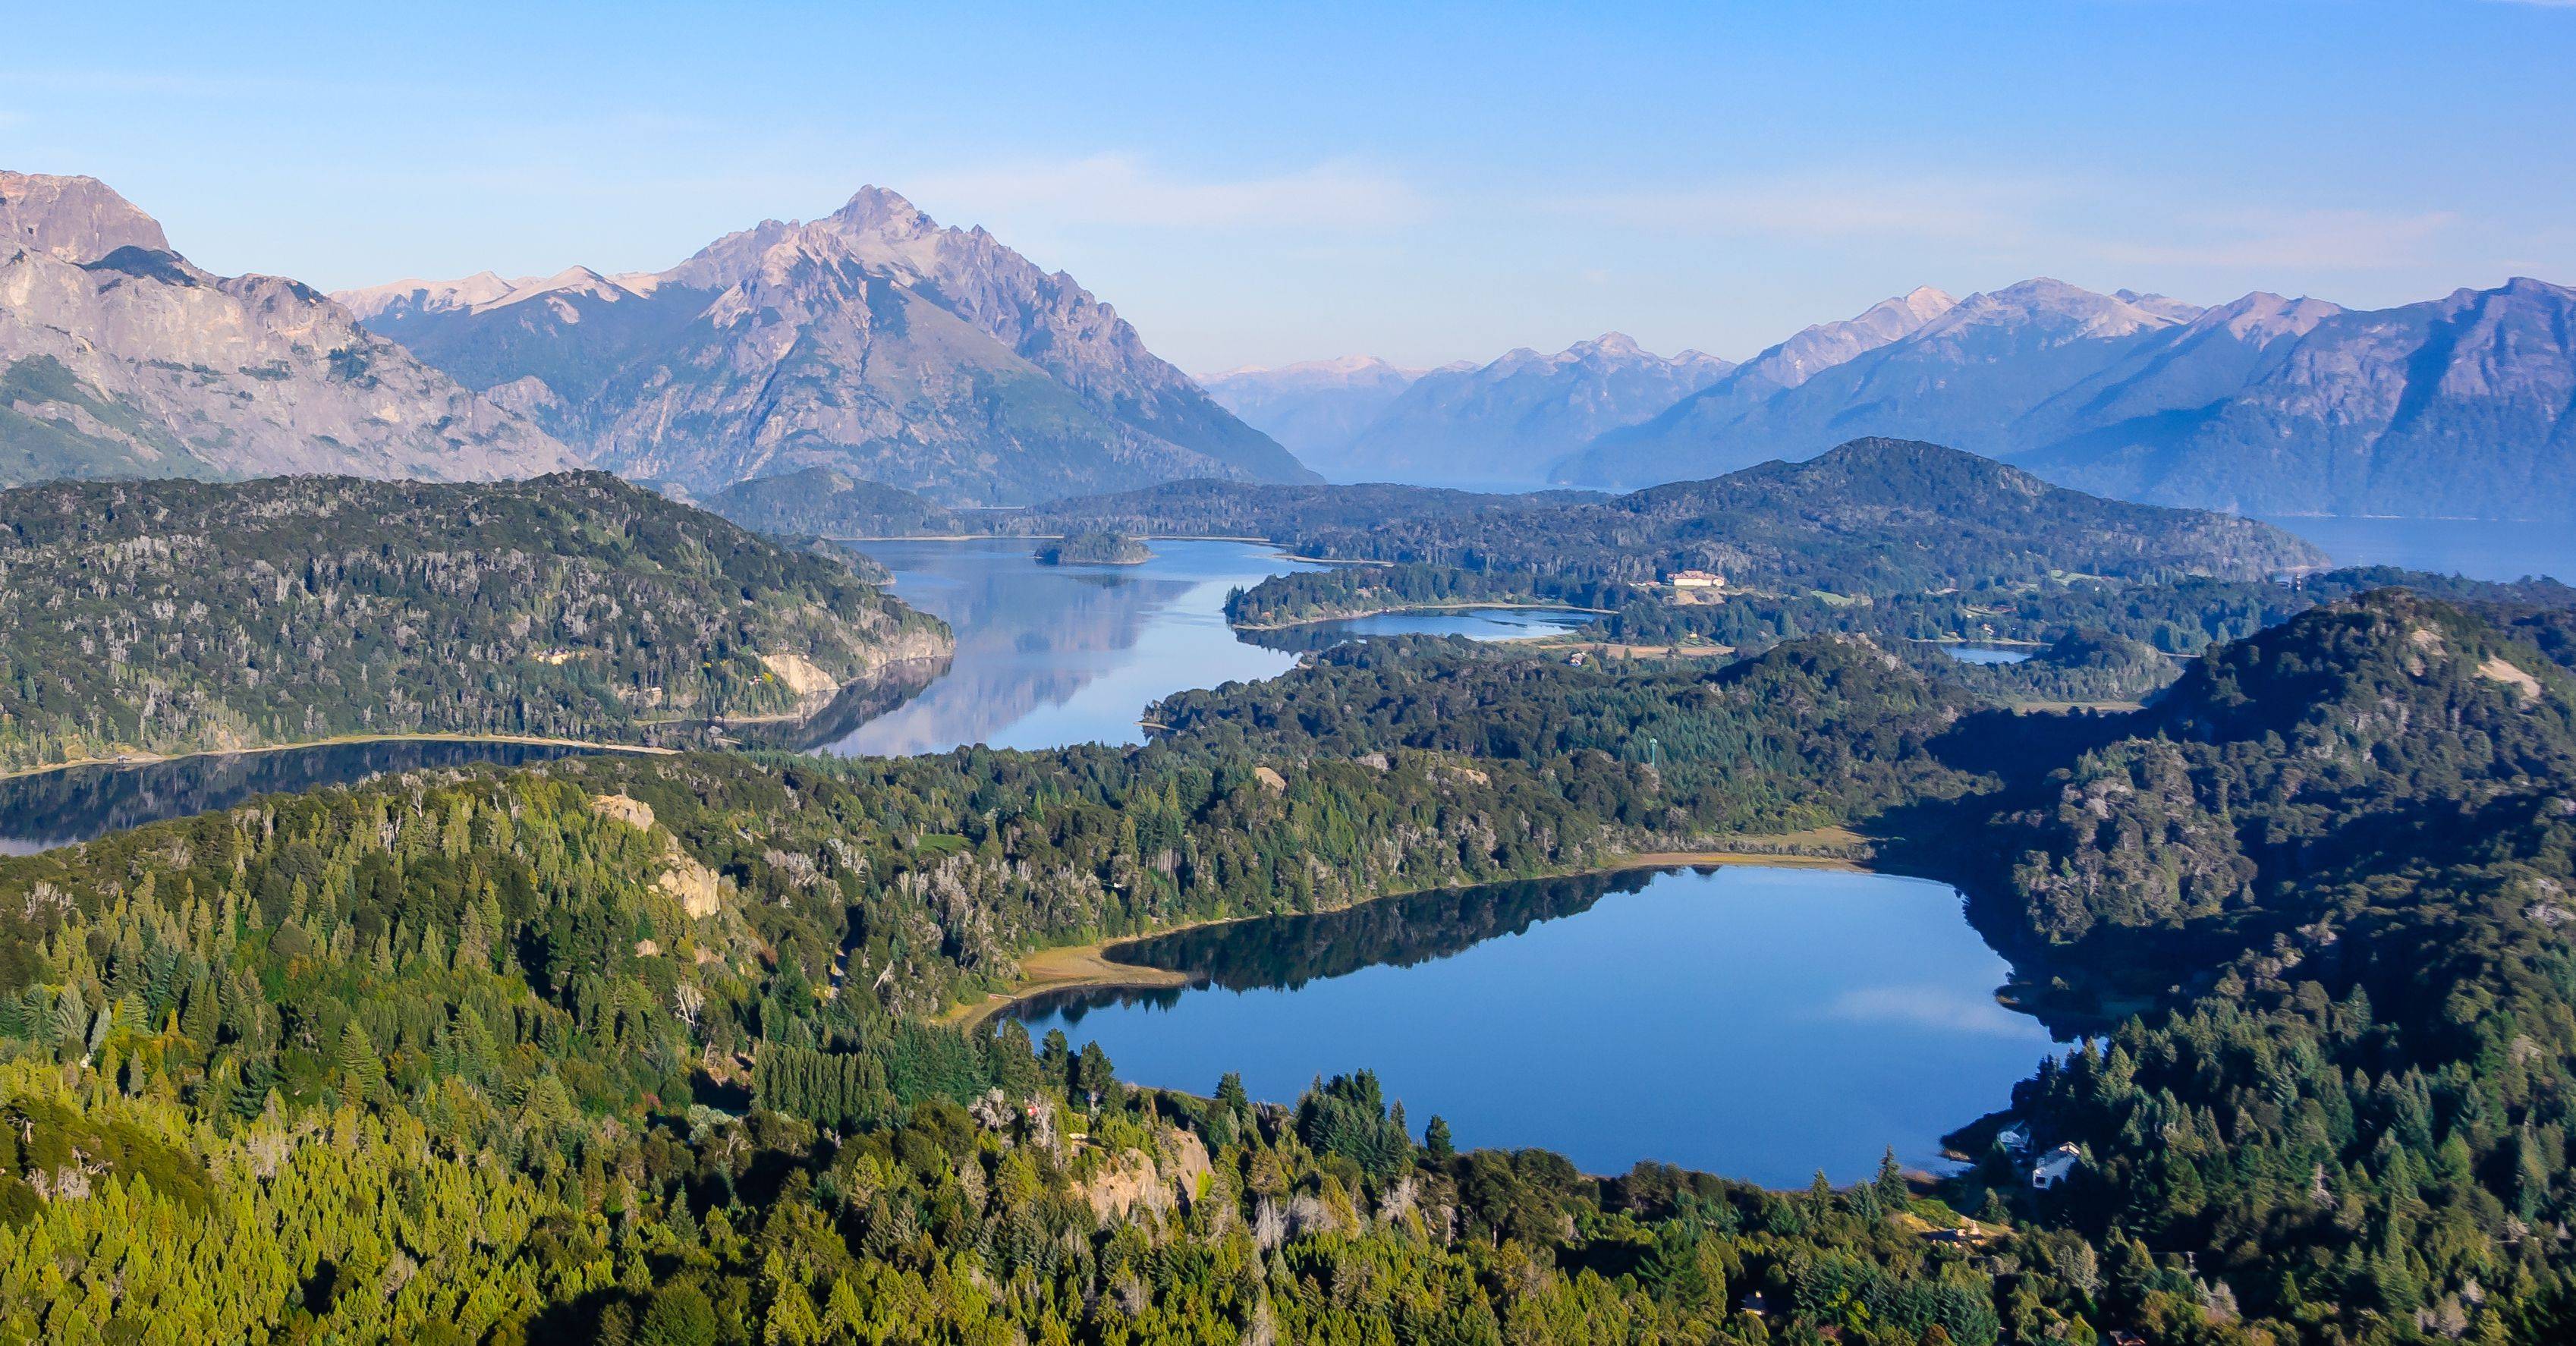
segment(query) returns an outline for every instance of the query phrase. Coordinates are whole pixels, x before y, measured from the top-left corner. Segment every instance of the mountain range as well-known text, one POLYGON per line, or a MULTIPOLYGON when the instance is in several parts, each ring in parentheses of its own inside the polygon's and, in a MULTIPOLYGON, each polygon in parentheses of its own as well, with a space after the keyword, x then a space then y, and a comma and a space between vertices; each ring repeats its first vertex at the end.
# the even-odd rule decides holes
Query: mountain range
POLYGON ((345 309, 294 280, 262 275, 216 277, 173 250, 158 223, 95 179, 0 172, 0 486, 59 477, 143 476, 221 478, 288 473, 329 473, 450 480, 524 476, 565 468, 576 461, 564 444, 469 391, 393 342, 362 330, 345 309))
POLYGON ((869 186, 832 214, 808 223, 769 221, 718 240, 667 271, 609 275, 578 267, 541 280, 506 281, 488 272, 449 282, 403 281, 337 295, 371 328, 543 427, 595 463, 626 475, 708 492, 745 479, 819 466, 919 491, 948 504, 1012 505, 1186 477, 1268 481, 1312 480, 1290 453, 1222 408, 1182 372, 1151 354, 1130 324, 1063 273, 1048 274, 983 231, 942 228, 899 195, 869 186))
POLYGON ((1642 420, 1727 374, 1733 363, 1693 350, 1662 358, 1615 331, 1549 356, 1523 347, 1481 366, 1464 362, 1414 374, 1366 356, 1236 372, 1208 380, 1212 396, 1256 425, 1298 439, 1292 446, 1309 465, 1335 479, 1514 487, 1543 483, 1549 465, 1606 431, 1642 420))
POLYGON ((2123 289, 2107 295, 2039 277, 1964 300, 1925 286, 1848 318, 1811 327, 1737 365, 1691 352, 1664 362, 1613 335, 1549 358, 1518 350, 1485 367, 1454 366, 1418 376, 1363 356, 1211 378, 1212 393, 1259 428, 1297 427, 1306 459, 1335 479, 1504 485, 1532 481, 1619 490, 1722 474, 1773 459, 1801 460, 1857 436, 1932 439, 2014 462, 2060 484, 2146 502, 2265 513, 2523 518, 2576 518, 2576 289, 2528 279, 2376 312, 2257 291, 2215 308, 2123 289))
POLYGON ((1639 485, 1732 470, 1772 458, 1802 458, 1857 434, 1931 438, 2016 462, 2058 483, 2144 501, 2259 512, 2564 518, 2576 513, 2576 290, 2527 279, 2375 312, 2258 292, 2210 309, 2124 290, 2107 296, 2046 278, 1949 303, 1922 289, 1843 324, 1811 329, 1638 425, 1606 433, 1555 466, 1553 480, 1593 486, 1639 485), (1871 329, 1798 361, 1800 341, 1865 323, 1871 329), (1755 372, 1785 365, 1804 377, 1776 381, 1755 372))

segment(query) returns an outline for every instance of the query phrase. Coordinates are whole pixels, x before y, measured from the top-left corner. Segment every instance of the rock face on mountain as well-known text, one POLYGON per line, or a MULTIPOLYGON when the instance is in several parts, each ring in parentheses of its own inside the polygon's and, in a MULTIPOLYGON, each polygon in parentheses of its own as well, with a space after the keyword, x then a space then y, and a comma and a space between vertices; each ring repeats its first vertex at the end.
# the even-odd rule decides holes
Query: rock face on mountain
MULTIPOLYGON (((1350 472, 1349 447, 1364 429, 1426 371, 1402 368, 1368 355, 1302 362, 1271 368, 1245 368, 1202 377, 1199 382, 1220 405, 1281 443, 1307 465, 1330 478, 1345 479, 1350 472)), ((1447 373, 1474 367, 1462 364, 1447 373)))
POLYGON ((1938 441, 1992 457, 2015 451, 2010 427, 2029 409, 2106 366, 2128 348, 2158 331, 2187 323, 2197 310, 2158 297, 2101 295, 2043 277, 1946 305, 1937 291, 1920 291, 1854 319, 1850 328, 1799 353, 1822 367, 1804 371, 1785 360, 1768 361, 1775 370, 1806 373, 1799 381, 1766 392, 1759 383, 1725 391, 1711 403, 1681 406, 1626 435, 1606 437, 1558 467, 1556 477, 1586 484, 1636 484, 1720 474, 1774 458, 1803 458, 1859 434, 1938 441))
POLYGON ((1712 384, 1634 426, 1611 430, 1551 469, 1555 478, 1641 485, 1669 479, 1661 471, 1674 443, 1691 443, 1751 412, 1779 392, 1800 386, 1818 374, 1913 333, 1956 306, 1957 299, 1932 287, 1920 287, 1906 295, 1882 301, 1853 318, 1811 326, 1743 363, 1712 384))
POLYGON ((1791 383, 1757 378, 1796 338, 1644 424, 1602 436, 1555 467, 1556 480, 1607 487, 1702 476, 1774 458, 1800 459, 1856 433, 1934 438, 2003 458, 2073 487, 2152 502, 2261 512, 2576 518, 2576 291, 2530 279, 2375 313, 2259 292, 2208 310, 2157 296, 2094 293, 2039 279, 1964 301, 1791 383))
POLYGON ((2328 305, 2288 308, 2270 295, 2233 340, 2260 351, 2236 358, 2246 377, 2215 394, 2113 399, 2083 415, 2023 460, 2032 469, 2071 484, 2146 500, 2227 506, 2255 512, 2576 519, 2576 289, 2517 278, 2493 291, 2460 290, 2443 299, 2374 312, 2347 312, 2328 305))
POLYGON ((1415 380, 1337 454, 1338 476, 1361 480, 1531 486, 1543 480, 1548 465, 1604 431, 1642 420, 1725 375, 1734 366, 1724 359, 1689 350, 1668 359, 1643 350, 1626 335, 1611 333, 1550 356, 1519 348, 1482 367, 1436 369, 1415 380))
POLYGON ((400 282, 346 295, 371 326, 621 473, 703 490, 814 465, 926 493, 949 503, 1013 504, 1189 477, 1282 481, 1313 479, 1288 452, 1223 409, 1177 369, 1149 353, 1132 327, 1063 273, 1047 274, 981 230, 941 228, 897 194, 867 187, 837 213, 809 223, 771 221, 724 238, 664 273, 607 277, 580 267, 542 281, 400 282))
POLYGON ((268 276, 214 277, 171 250, 159 224, 95 179, 0 173, 0 485, 67 477, 228 477, 314 472, 453 480, 524 476, 564 468, 572 458, 561 444, 356 324, 347 311, 294 280, 268 276))

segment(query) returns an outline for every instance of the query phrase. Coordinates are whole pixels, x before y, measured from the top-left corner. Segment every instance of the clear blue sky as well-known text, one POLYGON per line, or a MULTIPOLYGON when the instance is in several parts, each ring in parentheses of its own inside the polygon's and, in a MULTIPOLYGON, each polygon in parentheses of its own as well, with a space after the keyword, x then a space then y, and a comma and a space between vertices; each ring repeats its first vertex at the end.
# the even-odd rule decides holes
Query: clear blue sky
POLYGON ((1625 6, 795 5, 556 7, 522 4, 15 6, 0 51, 0 167, 100 176, 164 221, 175 245, 212 270, 286 273, 330 289, 410 276, 662 268, 734 227, 827 212, 863 182, 901 190, 945 223, 979 224, 1118 305, 1157 349, 1192 371, 1362 351, 1425 364, 1625 330, 1658 351, 1691 346, 1739 358, 1798 328, 1926 282, 1962 293, 2037 274, 2215 302, 2257 287, 2380 306, 2526 274, 2576 282, 2576 3, 2457 0, 1625 6))

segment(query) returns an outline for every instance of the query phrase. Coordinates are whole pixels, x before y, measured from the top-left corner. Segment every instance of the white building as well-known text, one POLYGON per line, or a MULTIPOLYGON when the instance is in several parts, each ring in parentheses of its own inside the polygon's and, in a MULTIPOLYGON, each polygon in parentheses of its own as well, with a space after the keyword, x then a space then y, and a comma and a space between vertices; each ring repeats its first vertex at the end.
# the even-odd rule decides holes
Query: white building
POLYGON ((2073 1144, 2060 1144, 2039 1158, 2030 1168, 2030 1185, 2035 1190, 2046 1190, 2062 1183, 2082 1160, 2081 1152, 2073 1144))
POLYGON ((1699 569, 1687 569, 1671 573, 1666 582, 1676 589, 1723 588, 1725 583, 1721 574, 1699 569))

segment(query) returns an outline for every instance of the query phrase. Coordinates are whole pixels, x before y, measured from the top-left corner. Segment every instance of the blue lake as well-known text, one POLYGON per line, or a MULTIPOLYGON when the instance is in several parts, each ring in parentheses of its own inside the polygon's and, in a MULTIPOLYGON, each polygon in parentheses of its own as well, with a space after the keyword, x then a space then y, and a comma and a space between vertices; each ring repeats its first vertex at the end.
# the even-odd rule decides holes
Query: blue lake
MULTIPOLYGON (((871 542, 864 548, 894 571, 894 593, 952 623, 958 648, 945 666, 901 669, 881 684, 857 689, 808 724, 740 730, 748 745, 881 755, 941 752, 969 743, 1034 750, 1085 742, 1142 743, 1142 709, 1172 692, 1276 675, 1294 665, 1299 651, 1355 636, 1413 631, 1493 639, 1545 634, 1570 625, 1563 614, 1510 611, 1397 615, 1344 624, 1356 628, 1276 648, 1239 638, 1222 617, 1227 592, 1275 574, 1316 568, 1264 546, 1220 541, 1155 541, 1155 558, 1134 567, 1037 564, 1025 540, 871 542)), ((305 790, 405 769, 535 761, 565 751, 493 742, 343 744, 142 764, 93 766, 0 780, 0 854, 38 850, 165 818, 229 806, 255 794, 305 790)))
POLYGON ((2028 648, 1941 642, 1937 647, 1951 658, 1959 662, 1978 665, 2000 665, 2024 662, 2031 658, 2034 651, 2028 648))
POLYGON ((1076 1043, 1099 1041, 1124 1080, 1208 1094, 1224 1071, 1240 1070, 1254 1098, 1289 1103, 1318 1076, 1372 1067, 1418 1129, 1439 1112, 1462 1145, 1553 1148, 1592 1173, 1620 1172, 1646 1157, 1784 1186, 1804 1184, 1819 1167, 1838 1183, 1868 1177, 1890 1144, 1906 1164, 1938 1168, 1940 1135, 2008 1102, 2010 1091, 2053 1047, 2045 1028, 1994 999, 2010 968, 1966 923, 1956 891, 1929 880, 1812 869, 1734 867, 1508 884, 1387 900, 1335 913, 1228 923, 1116 946, 1114 958, 1190 973, 1188 989, 1072 992, 1019 1007, 1035 1036, 1060 1027, 1076 1043))
POLYGON ((957 647, 949 668, 917 696, 838 739, 828 750, 844 755, 899 755, 939 752, 976 742, 999 748, 1037 749, 1084 742, 1142 743, 1140 716, 1147 704, 1177 691, 1274 676, 1293 665, 1296 655, 1239 641, 1222 616, 1227 593, 1273 575, 1317 567, 1287 560, 1271 548, 1233 542, 1156 540, 1153 560, 1127 567, 1037 564, 1026 539, 964 541, 908 541, 860 544, 894 573, 893 594, 951 623, 957 647))

